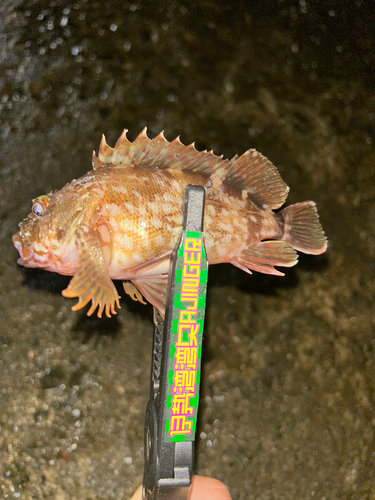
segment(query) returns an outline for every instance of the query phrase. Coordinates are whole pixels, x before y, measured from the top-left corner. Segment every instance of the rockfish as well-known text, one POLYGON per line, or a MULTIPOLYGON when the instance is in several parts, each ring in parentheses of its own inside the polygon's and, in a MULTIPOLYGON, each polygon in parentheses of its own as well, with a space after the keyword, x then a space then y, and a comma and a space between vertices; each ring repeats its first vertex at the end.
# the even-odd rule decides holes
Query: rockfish
POLYGON ((204 218, 204 239, 208 264, 229 263, 251 274, 251 270, 274 275, 284 275, 273 266, 294 266, 297 262, 296 250, 313 255, 324 253, 327 245, 314 202, 306 201, 289 206, 278 212, 272 212, 284 204, 289 189, 273 164, 253 148, 230 160, 224 160, 210 152, 198 152, 193 145, 184 146, 178 138, 169 143, 162 133, 150 141, 145 128, 132 143, 127 139, 125 130, 113 148, 108 146, 103 135, 97 157, 93 152, 92 170, 82 177, 67 184, 60 190, 36 198, 32 203, 31 214, 19 225, 20 229, 13 237, 13 242, 20 255, 17 263, 29 268, 37 268, 73 276, 68 286, 62 293, 65 297, 79 298, 72 310, 81 309, 91 301, 89 316, 98 308, 97 316, 115 314, 115 305, 119 308, 119 296, 112 280, 122 280, 125 290, 133 300, 144 302, 143 297, 163 313, 165 309, 170 256, 180 236, 182 229, 184 189, 189 184, 204 186, 206 196, 204 218))

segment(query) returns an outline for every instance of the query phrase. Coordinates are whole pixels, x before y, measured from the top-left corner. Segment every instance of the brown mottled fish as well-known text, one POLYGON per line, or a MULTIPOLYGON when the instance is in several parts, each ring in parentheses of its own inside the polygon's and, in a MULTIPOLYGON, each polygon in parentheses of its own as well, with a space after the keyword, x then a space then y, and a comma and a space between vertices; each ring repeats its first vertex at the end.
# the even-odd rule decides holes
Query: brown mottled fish
POLYGON ((170 255, 181 233, 184 191, 188 184, 204 186, 206 194, 204 221, 205 246, 209 264, 230 263, 249 273, 253 270, 267 274, 284 275, 273 266, 294 266, 297 262, 296 250, 309 254, 322 254, 326 249, 326 240, 320 225, 314 201, 306 201, 289 206, 278 212, 272 212, 283 205, 289 190, 274 165, 255 150, 249 150, 239 157, 226 161, 210 152, 198 152, 193 145, 184 146, 178 138, 171 142, 167 141, 162 133, 150 141, 145 128, 133 143, 128 140, 124 131, 114 148, 107 146, 104 135, 97 155, 93 154, 93 170, 57 191, 33 200, 31 214, 19 225, 20 229, 13 237, 13 242, 20 255, 18 263, 26 267, 38 268, 73 276, 66 290, 62 292, 65 297, 78 297, 78 302, 72 309, 77 310, 92 302, 88 315, 92 314, 97 307, 100 318, 104 310, 107 316, 115 313, 115 305, 119 307, 119 297, 112 279, 122 280, 126 292, 135 300, 143 302, 143 297, 164 313, 165 306, 170 255))

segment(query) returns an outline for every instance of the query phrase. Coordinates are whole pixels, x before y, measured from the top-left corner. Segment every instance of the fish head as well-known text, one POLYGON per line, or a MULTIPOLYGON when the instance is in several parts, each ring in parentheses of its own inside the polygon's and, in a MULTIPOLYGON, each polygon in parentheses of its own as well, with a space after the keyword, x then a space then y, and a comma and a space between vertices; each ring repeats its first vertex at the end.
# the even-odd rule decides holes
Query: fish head
POLYGON ((28 268, 39 268, 68 275, 74 274, 77 264, 77 251, 75 243, 75 231, 84 207, 84 198, 73 190, 71 184, 59 191, 40 196, 33 200, 30 214, 19 225, 19 231, 11 238, 20 256, 17 263, 28 268))

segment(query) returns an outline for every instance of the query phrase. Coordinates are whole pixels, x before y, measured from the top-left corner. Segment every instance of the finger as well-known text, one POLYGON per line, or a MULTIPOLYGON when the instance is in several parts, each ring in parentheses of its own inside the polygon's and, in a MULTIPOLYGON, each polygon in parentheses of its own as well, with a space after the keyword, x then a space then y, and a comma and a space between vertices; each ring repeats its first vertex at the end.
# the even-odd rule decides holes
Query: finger
MULTIPOLYGON (((199 476, 193 476, 188 500, 232 500, 232 499, 226 487, 223 483, 216 479, 199 476)), ((140 486, 134 494, 130 500, 142 500, 142 486, 140 486)))
POLYGON ((132 496, 130 500, 142 500, 142 486, 140 486, 136 491, 133 496, 132 496))
POLYGON ((192 483, 188 500, 232 500, 229 492, 225 485, 220 481, 216 479, 199 476, 193 476, 192 483))

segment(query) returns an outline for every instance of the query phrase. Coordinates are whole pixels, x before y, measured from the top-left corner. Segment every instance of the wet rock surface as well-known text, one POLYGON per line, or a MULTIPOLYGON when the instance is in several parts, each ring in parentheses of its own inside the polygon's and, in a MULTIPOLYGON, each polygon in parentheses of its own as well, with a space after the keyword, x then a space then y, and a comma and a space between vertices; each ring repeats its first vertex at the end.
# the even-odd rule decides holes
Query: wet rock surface
POLYGON ((99 2, 5 1, 0 5, 0 371, 0 498, 67 499, 127 499, 143 478, 143 421, 148 392, 152 334, 152 310, 122 297, 120 314, 111 319, 87 318, 84 312, 71 312, 71 301, 60 296, 69 279, 42 271, 19 269, 11 238, 21 220, 29 213, 32 198, 58 188, 90 169, 92 149, 97 149, 102 132, 111 146, 126 127, 132 140, 146 124, 151 137, 163 129, 169 141, 179 134, 185 144, 195 141, 198 149, 209 149, 228 158, 253 146, 273 161, 291 189, 288 203, 309 199, 316 200, 329 243, 328 253, 320 257, 301 256, 298 267, 286 270, 286 277, 250 276, 228 265, 210 268, 196 467, 198 473, 219 478, 227 484, 234 499, 371 498, 375 496, 374 450, 375 198, 374 99, 374 26, 371 2, 353 2, 344 9, 341 2, 240 2, 235 8, 226 2, 99 2))

